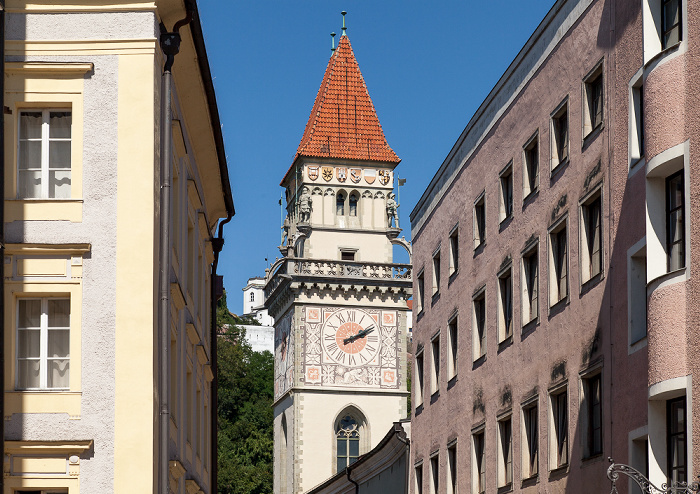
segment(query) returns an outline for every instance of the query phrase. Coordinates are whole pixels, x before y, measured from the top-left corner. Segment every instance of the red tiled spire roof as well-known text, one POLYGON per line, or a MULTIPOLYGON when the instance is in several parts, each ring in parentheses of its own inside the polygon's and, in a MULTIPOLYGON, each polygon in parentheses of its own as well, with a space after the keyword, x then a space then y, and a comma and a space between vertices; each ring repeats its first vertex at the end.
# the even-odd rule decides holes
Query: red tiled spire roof
POLYGON ((364 160, 397 163, 401 161, 388 144, 347 36, 342 35, 338 47, 330 59, 302 138, 293 162, 301 156, 364 160))

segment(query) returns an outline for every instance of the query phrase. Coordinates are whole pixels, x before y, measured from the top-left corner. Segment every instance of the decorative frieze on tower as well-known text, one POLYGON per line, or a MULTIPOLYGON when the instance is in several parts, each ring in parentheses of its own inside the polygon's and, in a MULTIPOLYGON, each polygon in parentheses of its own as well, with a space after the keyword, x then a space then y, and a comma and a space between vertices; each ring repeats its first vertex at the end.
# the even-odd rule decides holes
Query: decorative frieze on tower
POLYGON ((394 171, 400 160, 387 142, 348 39, 344 33, 330 60, 293 163, 280 183, 286 190, 287 210, 284 239, 280 248, 283 255, 268 271, 265 289, 266 305, 275 322, 275 493, 303 493, 338 472, 376 445, 395 422, 407 416, 406 313, 412 285, 410 264, 393 264, 394 244, 410 249, 395 222, 396 203, 393 199, 394 171))

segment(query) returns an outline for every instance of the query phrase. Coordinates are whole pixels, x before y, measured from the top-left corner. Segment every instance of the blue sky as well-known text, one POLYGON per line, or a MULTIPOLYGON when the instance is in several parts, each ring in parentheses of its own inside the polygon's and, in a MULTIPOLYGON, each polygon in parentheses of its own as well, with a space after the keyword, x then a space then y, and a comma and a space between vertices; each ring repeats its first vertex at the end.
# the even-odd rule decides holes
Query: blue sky
POLYGON ((225 228, 225 245, 218 270, 223 276, 230 310, 239 314, 242 309, 242 289, 249 277, 262 276, 267 264, 279 256, 280 230, 279 183, 294 157, 331 53, 331 32, 341 33, 341 10, 347 10, 347 32, 390 147, 403 159, 397 168, 398 176, 408 179, 400 194, 400 219, 406 238, 410 239, 410 212, 470 118, 552 6, 555 0, 421 0, 198 0, 222 126, 237 215, 225 228))

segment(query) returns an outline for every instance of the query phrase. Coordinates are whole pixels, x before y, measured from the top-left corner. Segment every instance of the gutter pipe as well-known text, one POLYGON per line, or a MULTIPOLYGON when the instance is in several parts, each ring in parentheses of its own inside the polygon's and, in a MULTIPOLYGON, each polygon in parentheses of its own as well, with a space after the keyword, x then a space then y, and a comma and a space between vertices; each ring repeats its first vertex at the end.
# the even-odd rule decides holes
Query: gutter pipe
POLYGON ((355 494, 359 494, 359 484, 355 481, 351 479, 350 475, 352 470, 352 466, 348 465, 346 468, 346 474, 348 481, 355 485, 355 494))
POLYGON ((161 107, 161 168, 160 254, 159 258, 160 270, 159 290, 160 362, 160 410, 159 481, 159 491, 163 494, 169 494, 169 437, 170 407, 169 403, 170 371, 169 351, 170 343, 170 298, 171 240, 170 226, 171 220, 172 132, 172 68, 175 56, 179 53, 181 38, 178 32, 181 27, 189 23, 192 18, 192 11, 188 8, 186 17, 176 22, 172 32, 165 32, 165 27, 161 24, 160 46, 166 58, 163 71, 163 93, 161 107))
MULTIPOLYGON (((0 259, 4 260, 5 254, 4 219, 4 180, 5 174, 4 145, 4 94, 5 42, 5 0, 0 0, 0 76, 0 114, 3 116, 0 119, 0 259)), ((4 338, 0 338, 0 383, 4 383, 5 379, 5 359, 4 338)), ((4 281, 0 281, 0 321, 5 321, 4 286, 4 281)), ((4 452, 4 447, 5 443, 4 438, 5 426, 3 418, 0 422, 0 451, 4 452)), ((0 400, 0 417, 4 417, 5 413, 4 400, 5 393, 3 391, 0 400)), ((4 492, 4 475, 0 477, 0 492, 4 492)))
POLYGON ((210 399, 211 403, 210 410, 211 415, 210 419, 211 467, 211 493, 218 493, 218 363, 218 349, 217 303, 223 292, 223 284, 217 273, 219 255, 224 245, 223 232, 223 227, 232 219, 234 212, 229 210, 226 219, 219 223, 218 237, 211 238, 214 255, 214 259, 211 270, 210 285, 211 308, 210 329, 210 364, 213 377, 211 385, 210 399))

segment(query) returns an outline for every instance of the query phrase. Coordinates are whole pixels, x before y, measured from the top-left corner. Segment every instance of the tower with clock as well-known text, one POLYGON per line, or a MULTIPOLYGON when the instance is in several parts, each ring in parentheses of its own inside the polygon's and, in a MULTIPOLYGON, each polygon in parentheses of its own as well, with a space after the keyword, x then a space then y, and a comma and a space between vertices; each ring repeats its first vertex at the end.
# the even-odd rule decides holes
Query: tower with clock
POLYGON ((275 429, 274 492, 284 494, 304 493, 352 464, 358 457, 375 447, 395 422, 407 417, 407 301, 411 295, 411 269, 409 263, 394 263, 393 250, 405 248, 410 260, 410 246, 400 235, 394 197, 395 169, 400 160, 387 142, 344 28, 340 40, 330 59, 296 155, 281 183, 286 193, 287 212, 280 249, 283 255, 267 272, 265 290, 266 306, 275 320, 275 350, 274 417, 275 429))

